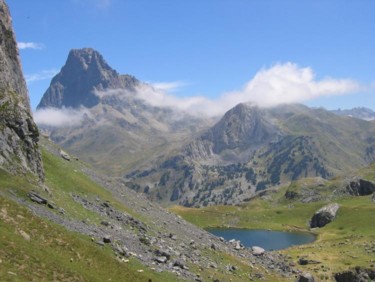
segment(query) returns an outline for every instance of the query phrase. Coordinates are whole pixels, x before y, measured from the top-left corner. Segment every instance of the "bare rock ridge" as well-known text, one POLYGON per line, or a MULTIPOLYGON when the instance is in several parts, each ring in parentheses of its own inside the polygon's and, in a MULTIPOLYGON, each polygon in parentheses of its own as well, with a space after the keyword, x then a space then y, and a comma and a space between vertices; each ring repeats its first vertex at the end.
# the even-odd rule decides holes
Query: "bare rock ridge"
POLYGON ((100 102, 100 98, 95 93, 95 91, 101 91, 111 89, 124 89, 133 90, 138 83, 137 79, 128 75, 121 75, 109 66, 100 53, 93 49, 89 48, 75 49, 70 51, 66 62, 59 73, 52 79, 50 86, 45 93, 37 108, 37 109, 52 107, 56 108, 69 107, 76 108, 83 106, 90 108, 96 105, 100 102))
POLYGON ((0 167, 1 167, 13 173, 26 172, 31 172, 37 174, 41 180, 44 178, 41 156, 38 147, 38 138, 39 134, 38 129, 34 122, 31 114, 28 94, 19 59, 18 51, 9 10, 4 0, 0 0, 0 145, 1 149, 0 154, 0 167))

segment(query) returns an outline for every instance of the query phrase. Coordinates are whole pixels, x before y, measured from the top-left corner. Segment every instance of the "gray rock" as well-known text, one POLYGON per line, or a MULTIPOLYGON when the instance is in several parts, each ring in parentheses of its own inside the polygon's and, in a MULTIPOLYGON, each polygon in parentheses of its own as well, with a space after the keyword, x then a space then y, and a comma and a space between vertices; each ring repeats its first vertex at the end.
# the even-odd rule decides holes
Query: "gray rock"
POLYGON ((327 205, 318 210, 313 216, 310 222, 310 226, 311 228, 322 227, 331 222, 336 216, 336 214, 339 208, 339 206, 336 202, 331 204, 327 205))
POLYGON ((309 262, 309 260, 305 258, 300 258, 298 261, 299 264, 302 265, 307 265, 309 262))
POLYGON ((315 280, 313 276, 309 273, 305 273, 300 275, 299 276, 296 281, 297 282, 314 282, 315 280))
POLYGON ((26 85, 19 60, 19 55, 12 25, 12 21, 8 7, 4 1, 0 1, 0 100, 0 166, 10 172, 16 174, 21 174, 28 172, 38 175, 41 180, 44 180, 44 174, 40 152, 38 148, 39 133, 38 129, 33 120, 30 108, 28 93, 26 85))
POLYGON ((286 191, 285 195, 284 195, 286 199, 290 200, 294 199, 298 197, 298 193, 294 191, 288 191, 290 190, 286 191))
POLYGON ((171 255, 169 251, 163 249, 159 249, 154 252, 157 256, 162 257, 166 257, 168 261, 171 257, 171 255))
POLYGON ((70 155, 65 152, 62 150, 60 150, 60 156, 64 159, 68 161, 72 160, 71 159, 70 155))
POLYGON ((262 248, 257 246, 253 246, 252 249, 252 251, 253 255, 258 256, 263 255, 265 252, 266 251, 262 248))
POLYGON ((164 256, 160 256, 159 258, 158 256, 155 260, 159 263, 166 263, 168 260, 168 258, 164 256))
POLYGON ((111 236, 109 235, 105 235, 103 238, 103 242, 106 243, 111 243, 111 236))
POLYGON ((359 180, 351 181, 349 184, 346 188, 349 193, 350 194, 356 196, 363 196, 370 195, 375 192, 375 183, 371 181, 363 179, 357 179, 359 180))
POLYGON ((29 195, 29 197, 32 201, 37 203, 40 204, 47 204, 47 199, 46 199, 34 192, 29 192, 28 197, 29 195))

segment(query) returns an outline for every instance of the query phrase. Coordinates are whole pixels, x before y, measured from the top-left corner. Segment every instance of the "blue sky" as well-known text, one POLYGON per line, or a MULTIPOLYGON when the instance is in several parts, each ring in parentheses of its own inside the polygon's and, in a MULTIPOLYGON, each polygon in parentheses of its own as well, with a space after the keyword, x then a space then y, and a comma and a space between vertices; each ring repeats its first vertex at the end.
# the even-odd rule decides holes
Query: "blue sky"
POLYGON ((194 0, 184 1, 178 0, 8 0, 21 57, 24 72, 27 79, 32 107, 36 108, 52 77, 65 63, 69 50, 73 48, 91 47, 99 51, 110 65, 120 73, 132 74, 142 81, 160 84, 169 96, 186 97, 202 97, 211 101, 220 100, 223 104, 229 99, 262 99, 263 95, 272 104, 276 98, 279 102, 302 102, 311 106, 323 106, 329 109, 363 106, 375 109, 375 1, 306 1, 194 0))

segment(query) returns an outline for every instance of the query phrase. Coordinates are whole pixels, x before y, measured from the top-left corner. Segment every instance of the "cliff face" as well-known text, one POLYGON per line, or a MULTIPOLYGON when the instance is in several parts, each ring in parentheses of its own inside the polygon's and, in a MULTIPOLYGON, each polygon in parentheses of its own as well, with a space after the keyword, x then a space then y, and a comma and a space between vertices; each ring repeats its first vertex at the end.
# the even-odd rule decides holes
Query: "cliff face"
POLYGON ((12 27, 12 23, 9 10, 4 0, 0 0, 0 149, 0 167, 14 173, 31 172, 37 174, 41 180, 44 178, 41 156, 38 147, 38 138, 39 134, 38 129, 33 120, 30 109, 28 94, 25 81, 22 72, 19 59, 17 46, 12 27))

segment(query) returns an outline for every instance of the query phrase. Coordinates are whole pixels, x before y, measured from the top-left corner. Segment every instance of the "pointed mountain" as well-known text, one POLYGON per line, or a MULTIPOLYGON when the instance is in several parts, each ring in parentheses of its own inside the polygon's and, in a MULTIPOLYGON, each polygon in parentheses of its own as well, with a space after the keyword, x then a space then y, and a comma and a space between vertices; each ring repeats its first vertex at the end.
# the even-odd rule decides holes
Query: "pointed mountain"
POLYGON ((58 108, 67 107, 76 108, 83 106, 90 108, 96 105, 100 102, 100 98, 94 92, 111 89, 121 89, 134 90, 134 87, 138 84, 138 80, 131 76, 127 75, 119 75, 115 70, 110 67, 99 52, 90 48, 84 48, 82 49, 74 49, 70 51, 67 61, 60 71, 52 80, 50 86, 45 93, 37 108, 39 109, 51 107, 58 108))
POLYGON ((39 175, 40 180, 44 178, 41 157, 38 147, 38 139, 39 133, 31 114, 28 94, 25 81, 22 72, 20 64, 18 51, 8 7, 3 0, 0 0, 0 101, 0 167, 12 173, 31 172, 39 175))
POLYGON ((228 111, 212 128, 208 130, 186 148, 186 154, 194 159, 198 158, 203 161, 207 161, 214 155, 215 163, 220 162, 220 163, 227 162, 231 163, 236 162, 243 162, 248 160, 250 154, 263 145, 277 139, 280 133, 278 129, 267 117, 265 111, 254 105, 241 103, 228 111))

